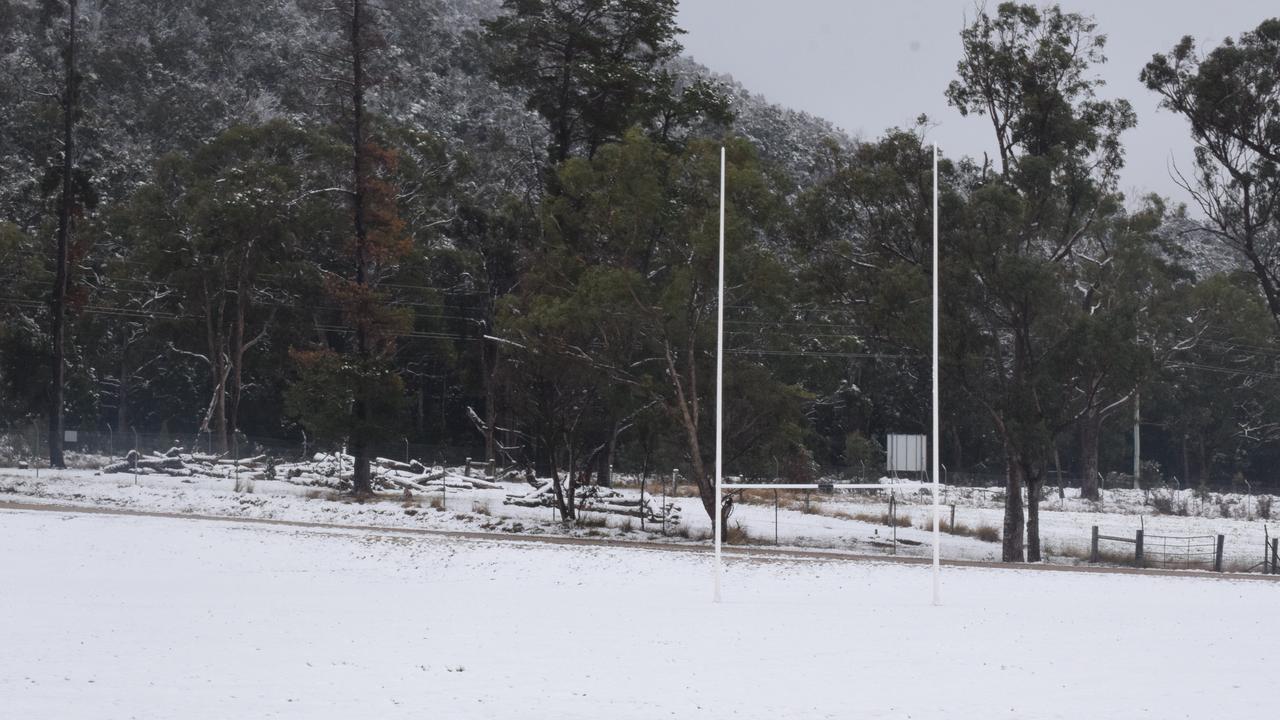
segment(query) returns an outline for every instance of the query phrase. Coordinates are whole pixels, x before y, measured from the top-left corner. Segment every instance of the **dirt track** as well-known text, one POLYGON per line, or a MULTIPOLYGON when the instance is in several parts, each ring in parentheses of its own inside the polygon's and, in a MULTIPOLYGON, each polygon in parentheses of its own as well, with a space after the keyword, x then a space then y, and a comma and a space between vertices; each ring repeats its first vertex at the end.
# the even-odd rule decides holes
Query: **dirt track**
MULTIPOLYGON (((610 539, 465 531, 454 531, 360 525, 351 525, 268 519, 161 512, 102 507, 27 503, 0 501, 0 511, 30 511, 178 519, 302 528, 311 530, 354 531, 391 536, 424 536, 471 540, 587 546, 702 554, 710 553, 711 546, 610 539)), ((1221 573, 1192 570, 1144 569, 1110 566, 1083 566, 955 560, 943 560, 942 565, 949 568, 976 568, 1052 572, 1072 572, 1274 582, 1280 582, 1280 575, 1221 573)), ((856 554, 832 551, 751 547, 724 547, 724 556, 731 560, 771 561, 796 559, 917 565, 928 565, 931 561, 927 558, 856 554)))

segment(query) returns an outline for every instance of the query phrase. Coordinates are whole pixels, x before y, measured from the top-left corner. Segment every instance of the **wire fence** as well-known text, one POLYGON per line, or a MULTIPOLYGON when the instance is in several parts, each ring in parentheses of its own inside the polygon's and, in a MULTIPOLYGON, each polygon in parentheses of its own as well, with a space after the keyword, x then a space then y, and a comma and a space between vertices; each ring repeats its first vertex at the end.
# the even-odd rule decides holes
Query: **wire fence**
MULTIPOLYGON (((1237 478, 1211 478, 1202 483, 1188 484, 1175 477, 1162 477, 1156 480, 1144 477, 1138 486, 1140 490, 1203 490, 1222 493, 1263 494, 1280 495, 1280 474, 1272 478, 1241 479, 1237 478)), ((1006 475, 1000 472, 944 471, 941 476, 944 484, 960 487, 1003 487, 1006 483, 1006 475)), ((1082 477, 1062 473, 1061 477, 1055 472, 1049 472, 1043 480, 1045 494, 1052 495, 1059 487, 1078 489, 1083 487, 1082 477)), ((1099 478, 1097 488, 1107 491, 1135 489, 1132 474, 1110 473, 1099 478)))

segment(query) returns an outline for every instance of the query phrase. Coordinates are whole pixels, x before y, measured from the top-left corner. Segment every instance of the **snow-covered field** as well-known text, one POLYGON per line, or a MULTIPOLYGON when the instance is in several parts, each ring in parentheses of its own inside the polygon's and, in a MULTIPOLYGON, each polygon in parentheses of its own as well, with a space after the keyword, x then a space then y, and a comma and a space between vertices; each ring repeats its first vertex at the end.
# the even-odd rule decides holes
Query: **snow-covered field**
MULTIPOLYGON (((125 508, 138 510, 370 526, 606 537, 704 544, 712 529, 697 497, 667 498, 680 508, 681 525, 664 529, 651 522, 642 529, 637 519, 588 513, 586 526, 566 529, 549 508, 530 508, 504 504, 506 496, 530 493, 525 483, 501 483, 499 489, 447 490, 444 496, 419 494, 407 505, 398 493, 387 493, 377 502, 354 503, 339 492, 280 481, 257 481, 252 493, 235 492, 232 479, 156 475, 102 474, 86 469, 59 471, 0 468, 0 500, 125 508)), ((1130 536, 1141 527, 1150 535, 1224 535, 1227 569, 1245 570, 1261 562, 1266 538, 1280 535, 1280 521, 1259 516, 1261 497, 1215 495, 1201 500, 1188 490, 1169 497, 1177 509, 1186 508, 1189 516, 1158 514, 1151 503, 1157 494, 1127 490, 1107 491, 1104 504, 1079 500, 1069 488, 1066 500, 1051 499, 1041 505, 1041 526, 1047 560, 1074 565, 1087 556, 1091 527, 1098 524, 1103 534, 1130 536)), ((912 527, 898 527, 896 551, 891 542, 893 531, 875 519, 888 511, 885 493, 811 494, 808 513, 802 492, 782 493, 778 515, 767 495, 762 503, 738 503, 732 519, 755 544, 773 544, 775 533, 782 546, 827 548, 865 554, 891 553, 924 556, 930 553, 928 496, 898 491, 897 516, 910 518, 912 527)), ((988 490, 946 487, 944 503, 956 503, 956 523, 972 529, 983 527, 997 534, 1002 524, 1001 502, 988 490)), ((943 535, 942 552, 946 559, 999 560, 999 543, 961 535, 943 535)), ((620 488, 624 497, 639 498, 639 488, 620 488)), ((1132 553, 1132 546, 1111 545, 1103 550, 1132 553)), ((1274 498, 1276 515, 1280 515, 1280 498, 1274 498)))
POLYGON ((706 554, 403 536, 392 532, 325 531, 170 519, 0 511, 0 716, 17 718, 523 718, 1006 718, 1260 718, 1274 715, 1279 583, 976 569, 945 571, 942 608, 929 606, 929 571, 923 567, 847 562, 729 562, 722 605, 710 603, 706 554))

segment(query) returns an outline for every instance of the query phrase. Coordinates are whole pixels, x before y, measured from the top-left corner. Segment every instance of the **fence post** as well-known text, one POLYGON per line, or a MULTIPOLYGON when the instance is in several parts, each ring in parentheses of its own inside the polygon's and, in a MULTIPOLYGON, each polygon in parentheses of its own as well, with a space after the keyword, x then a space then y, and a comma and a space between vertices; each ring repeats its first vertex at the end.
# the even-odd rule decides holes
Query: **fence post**
POLYGON ((641 533, 645 532, 645 479, 642 474, 640 485, 640 503, 639 508, 641 533))
POLYGON ((666 495, 667 490, 666 487, 666 483, 660 480, 662 487, 662 502, 661 506, 662 516, 662 533, 665 538, 667 532, 667 515, 668 511, 666 495))
POLYGON ((1271 574, 1280 574, 1280 538, 1273 538, 1271 542, 1271 574))
POLYGON ((1223 560, 1225 536, 1220 533, 1217 537, 1216 549, 1214 565, 1214 572, 1223 572, 1223 560))
POLYGON ((235 492, 238 493, 242 492, 241 482, 239 476, 238 438, 233 431, 232 436, 233 458, 234 486, 235 492))
POLYGON ((1135 540, 1135 567, 1143 568, 1144 550, 1144 531, 1140 529, 1136 531, 1135 540))
POLYGON ((956 505, 952 502, 950 510, 950 524, 949 526, 951 534, 956 534, 956 505))
POLYGON ((1090 563, 1097 563, 1099 560, 1099 529, 1096 525, 1092 527, 1091 540, 1090 563))
POLYGON ((778 490, 774 489, 775 511, 775 546, 779 544, 778 517, 779 499, 778 490))
POLYGON ((471 464, 472 459, 469 457, 465 458, 464 476, 470 478, 471 464))
POLYGON ((892 550, 891 554, 896 555, 897 541, 896 502, 896 495, 891 491, 889 506, 889 519, 892 530, 892 550))

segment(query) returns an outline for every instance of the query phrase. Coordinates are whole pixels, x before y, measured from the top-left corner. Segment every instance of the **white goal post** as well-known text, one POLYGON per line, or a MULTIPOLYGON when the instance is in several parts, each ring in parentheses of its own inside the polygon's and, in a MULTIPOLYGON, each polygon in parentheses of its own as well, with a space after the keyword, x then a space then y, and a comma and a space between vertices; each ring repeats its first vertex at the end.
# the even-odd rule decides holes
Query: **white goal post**
POLYGON ((933 520, 932 527, 932 603, 940 606, 940 523, 939 432, 940 426, 939 377, 939 226, 938 149, 936 143, 932 147, 933 190, 932 197, 932 292, 931 423, 928 483, 723 483, 723 385, 725 254, 726 148, 721 147, 720 180, 716 378, 715 435, 715 511, 713 519, 714 537, 714 602, 719 603, 722 596, 723 490, 771 489, 781 490, 858 489, 904 489, 930 486, 932 493, 933 520))

